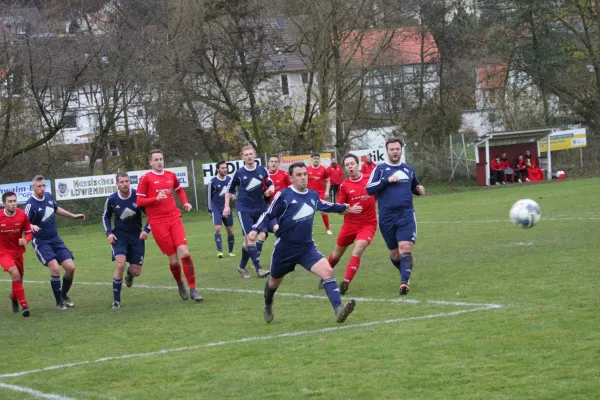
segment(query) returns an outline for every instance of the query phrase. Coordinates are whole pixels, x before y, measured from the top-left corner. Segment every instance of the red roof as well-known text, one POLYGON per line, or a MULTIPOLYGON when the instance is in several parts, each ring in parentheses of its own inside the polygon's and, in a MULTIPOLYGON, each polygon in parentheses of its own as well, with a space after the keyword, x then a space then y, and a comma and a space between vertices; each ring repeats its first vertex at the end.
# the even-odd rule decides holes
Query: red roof
POLYGON ((484 89, 497 89, 506 87, 507 71, 506 66, 500 65, 491 66, 477 67, 477 76, 481 86, 484 89))
POLYGON ((398 28, 394 29, 374 29, 365 31, 351 30, 346 37, 342 39, 341 50, 345 60, 353 59, 351 63, 358 67, 404 65, 421 63, 421 51, 425 63, 437 62, 439 56, 439 52, 432 34, 426 30, 423 34, 419 28, 398 28), (423 42, 423 49, 420 48, 423 42))

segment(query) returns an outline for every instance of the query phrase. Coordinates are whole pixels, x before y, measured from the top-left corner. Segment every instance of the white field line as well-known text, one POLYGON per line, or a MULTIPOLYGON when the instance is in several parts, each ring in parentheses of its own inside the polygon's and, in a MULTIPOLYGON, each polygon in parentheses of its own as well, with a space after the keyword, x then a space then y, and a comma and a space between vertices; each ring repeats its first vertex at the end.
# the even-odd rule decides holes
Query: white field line
POLYGON ((0 389, 5 389, 21 393, 25 393, 34 396, 35 398, 55 400, 76 400, 73 398, 64 396, 56 394, 49 394, 38 391, 30 388, 19 386, 7 384, 0 382, 0 389))
MULTIPOLYGON (((346 325, 340 325, 321 329, 290 332, 280 334, 254 337, 248 337, 234 340, 222 341, 183 347, 166 349, 150 352, 107 357, 92 360, 52 366, 37 369, 5 374, 0 375, 1 379, 19 377, 44 372, 86 365, 96 364, 119 360, 157 356, 163 355, 176 352, 185 352, 207 348, 252 342, 265 341, 286 338, 304 336, 341 330, 370 327, 374 326, 391 324, 408 321, 423 320, 445 317, 455 316, 471 312, 481 311, 494 309, 495 307, 486 306, 464 310, 442 313, 411 317, 400 318, 346 325)), ((63 399, 63 397, 57 397, 57 399, 63 399)))
MULTIPOLYGON (((499 308, 503 305, 491 303, 479 303, 461 302, 434 300, 422 300, 399 298, 392 298, 388 299, 384 298, 351 297, 358 302, 376 302, 422 304, 440 305, 464 307, 476 307, 499 308)), ((198 291, 229 293, 252 294, 263 295, 263 291, 255 290, 228 288, 198 288, 198 291)), ((318 300, 328 300, 327 296, 317 295, 280 292, 279 290, 276 296, 318 300)), ((135 284, 132 288, 149 289, 154 289, 175 290, 176 286, 163 286, 143 285, 135 284)), ((112 283, 106 282, 81 282, 75 281, 74 285, 105 286, 112 286, 112 283)), ((25 280, 24 284, 48 284, 48 281, 31 281, 25 280)), ((9 280, 1 279, 0 282, 12 282, 9 280)))

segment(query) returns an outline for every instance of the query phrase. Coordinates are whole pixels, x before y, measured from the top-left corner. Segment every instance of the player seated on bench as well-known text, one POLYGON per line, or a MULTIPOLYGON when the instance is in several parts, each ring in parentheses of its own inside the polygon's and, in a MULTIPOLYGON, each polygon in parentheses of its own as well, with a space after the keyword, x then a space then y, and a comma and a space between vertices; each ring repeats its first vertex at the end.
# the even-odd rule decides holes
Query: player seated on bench
POLYGON ((501 167, 503 171, 504 179, 503 183, 510 182, 510 183, 514 183, 515 172, 510 163, 507 157, 506 153, 502 153, 502 155, 500 159, 500 167, 501 167))
POLYGON ((504 185, 505 184, 504 177, 504 173, 502 167, 501 168, 500 156, 497 155, 491 162, 490 165, 491 172, 490 179, 490 184, 493 184, 494 180, 496 185, 500 185, 501 181, 504 185))
POLYGON ((519 156, 515 164, 516 166, 515 170, 517 179, 520 183, 524 181, 529 182, 528 171, 526 161, 523 155, 519 155, 519 156))

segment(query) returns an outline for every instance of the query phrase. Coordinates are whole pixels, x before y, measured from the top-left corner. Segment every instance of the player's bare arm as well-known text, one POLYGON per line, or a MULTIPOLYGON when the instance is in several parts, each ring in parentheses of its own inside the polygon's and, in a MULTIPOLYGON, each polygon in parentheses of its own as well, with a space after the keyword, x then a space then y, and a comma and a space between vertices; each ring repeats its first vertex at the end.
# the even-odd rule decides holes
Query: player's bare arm
POLYGON ((230 201, 232 196, 231 193, 227 192, 226 194, 225 192, 225 200, 223 212, 223 216, 226 218, 230 215, 231 211, 230 206, 230 201))
POLYGON ((328 199, 329 197, 329 193, 331 184, 330 179, 325 179, 325 199, 328 199))
POLYGON ((74 219, 78 219, 85 220, 85 215, 83 214, 74 214, 60 207, 58 207, 56 213, 56 214, 74 219))

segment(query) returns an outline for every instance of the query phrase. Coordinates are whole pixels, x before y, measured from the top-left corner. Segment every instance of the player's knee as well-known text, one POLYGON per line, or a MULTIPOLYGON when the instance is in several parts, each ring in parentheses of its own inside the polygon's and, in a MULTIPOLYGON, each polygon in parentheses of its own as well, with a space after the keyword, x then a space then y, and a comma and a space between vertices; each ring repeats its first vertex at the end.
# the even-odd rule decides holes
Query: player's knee
POLYGON ((402 254, 411 253, 413 248, 413 244, 411 243, 401 243, 399 247, 399 253, 402 254))
POLYGON ((9 274, 10 274, 13 281, 19 281, 21 280, 21 276, 19 272, 18 268, 14 267, 8 270, 9 274))
POLYGON ((221 234, 221 226, 215 226, 215 233, 217 234, 221 234))

